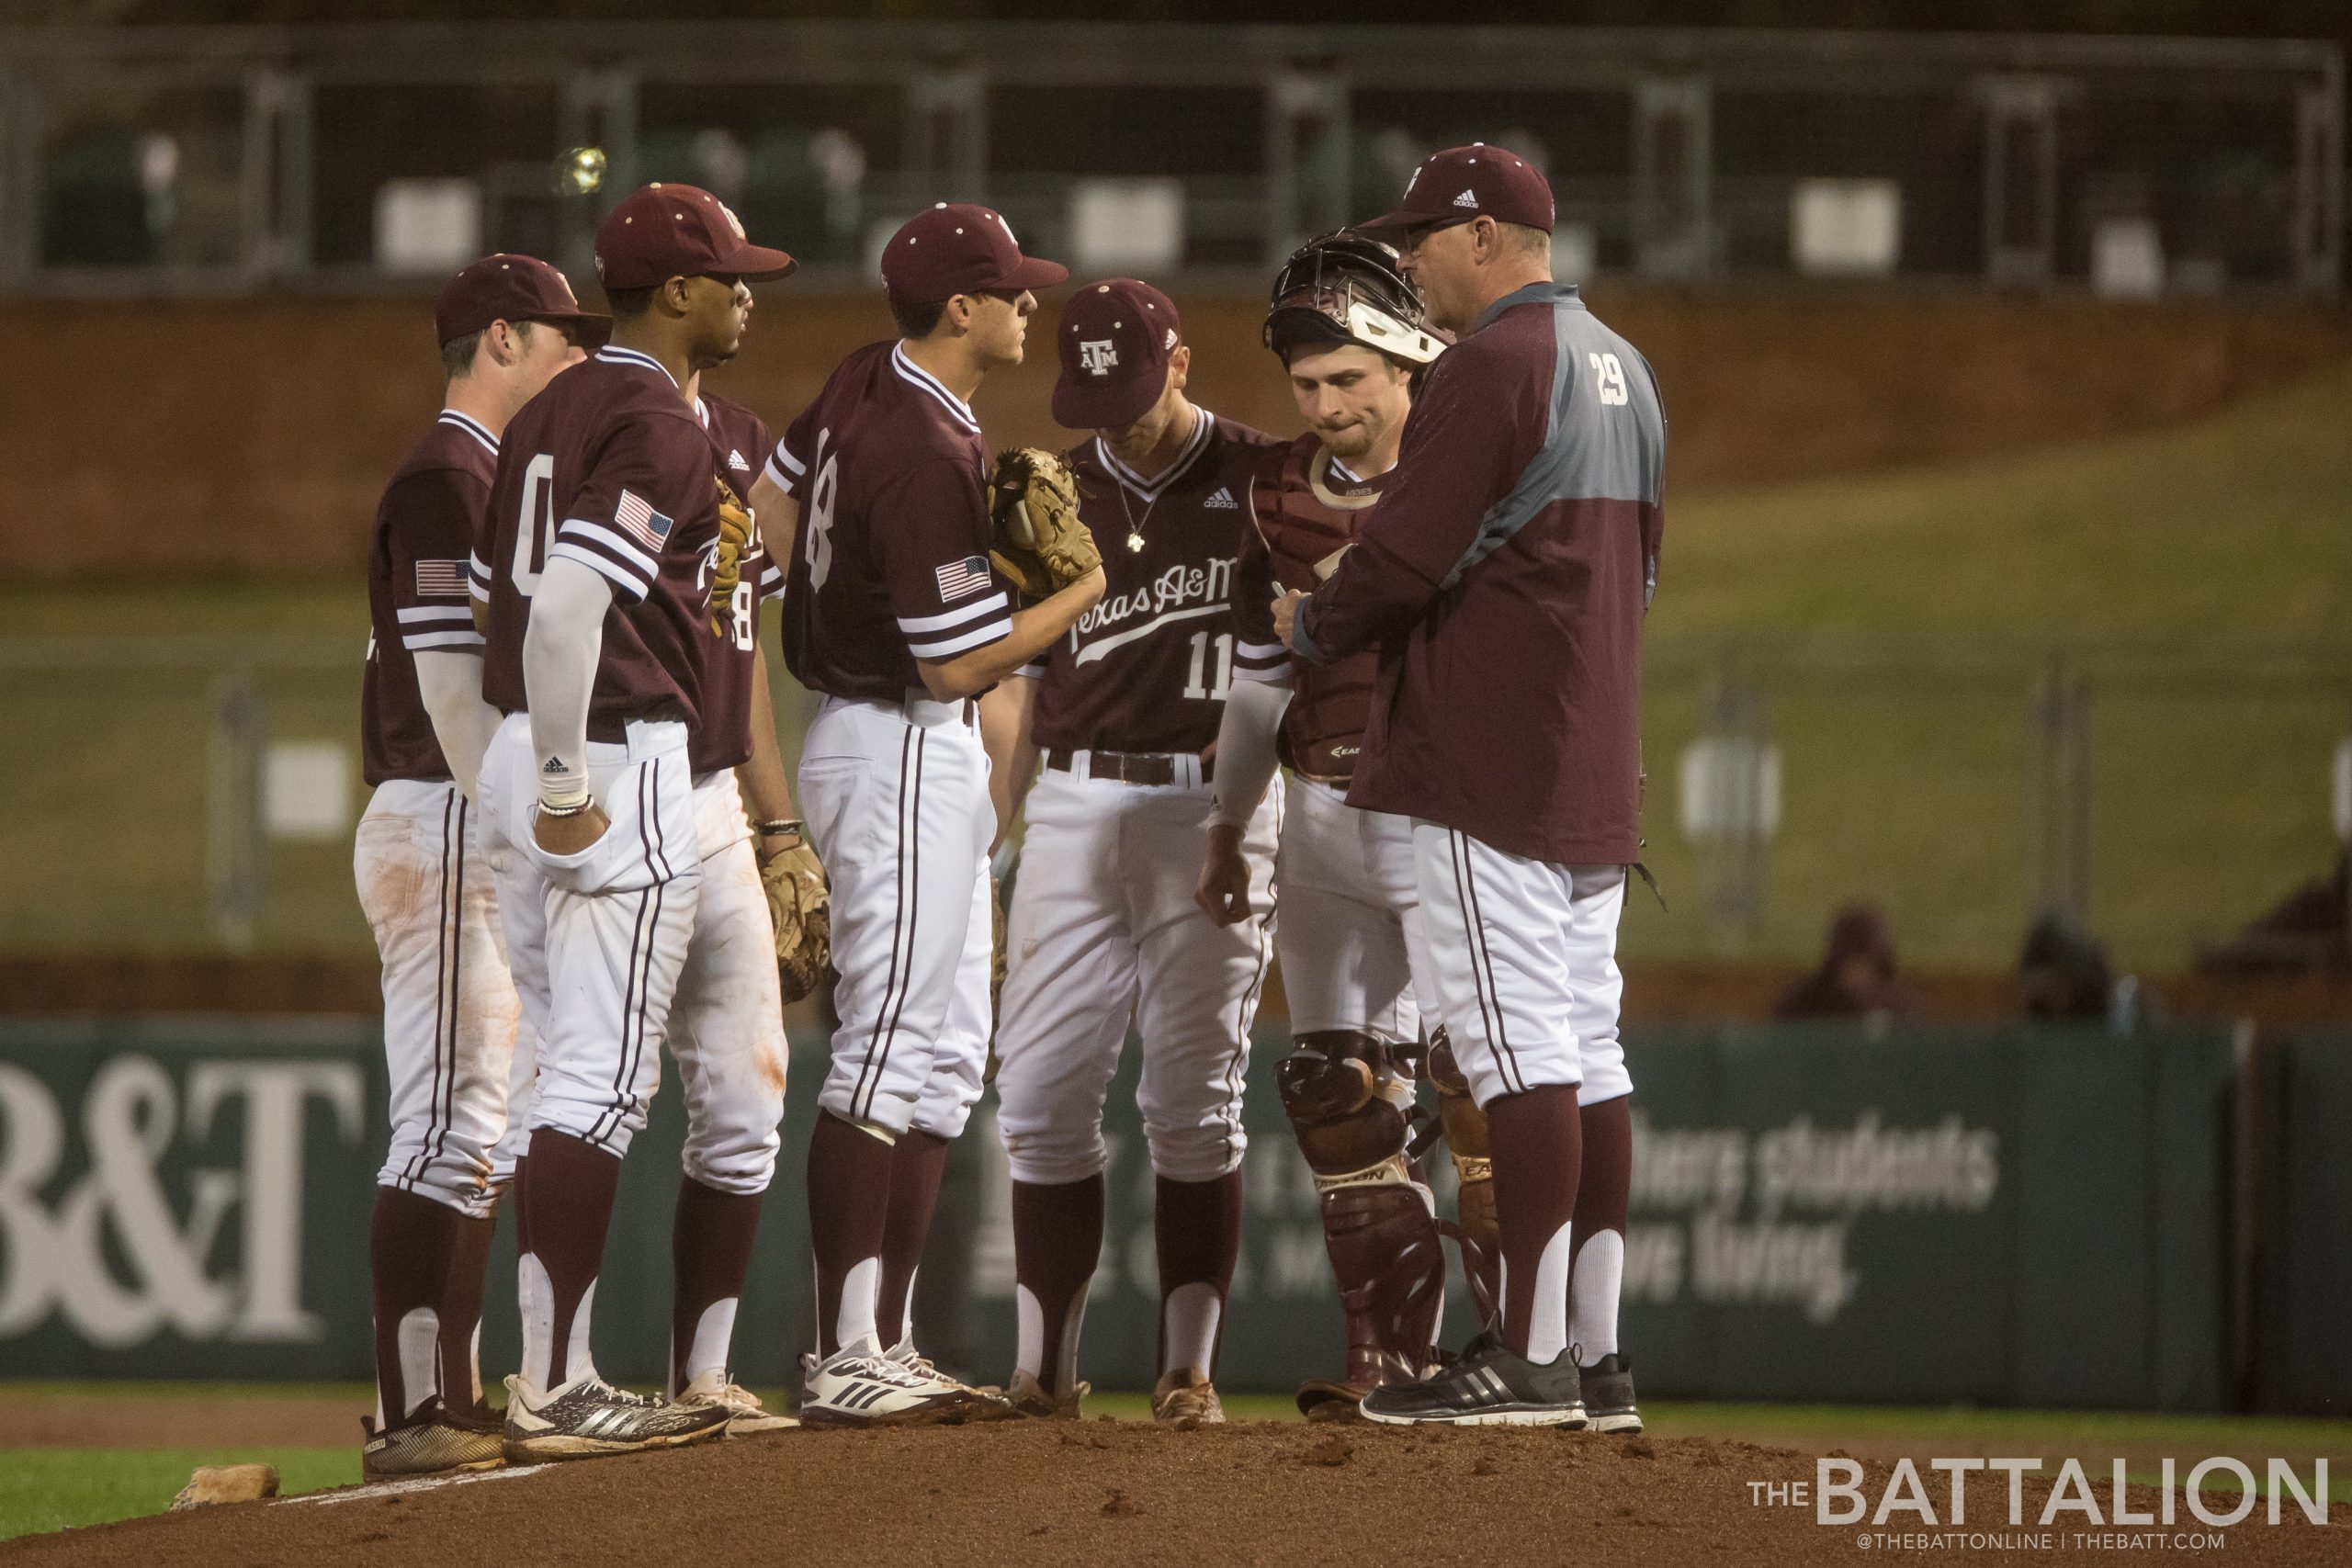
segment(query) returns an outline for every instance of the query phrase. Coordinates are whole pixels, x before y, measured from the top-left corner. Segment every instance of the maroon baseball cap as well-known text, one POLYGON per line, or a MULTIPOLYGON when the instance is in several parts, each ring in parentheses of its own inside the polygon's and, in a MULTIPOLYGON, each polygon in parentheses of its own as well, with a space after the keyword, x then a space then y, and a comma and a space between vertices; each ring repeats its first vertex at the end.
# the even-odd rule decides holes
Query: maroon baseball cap
POLYGON ((461 269, 435 296, 435 312, 437 339, 443 345, 483 330, 498 320, 513 321, 543 321, 567 325, 587 347, 600 346, 610 331, 609 317, 583 311, 561 271, 538 258, 500 252, 484 257, 461 269))
POLYGON ((752 281, 781 279, 797 269, 797 262, 784 251, 750 244, 736 215, 710 192, 689 185, 656 183, 639 188, 618 202, 599 224, 595 236, 594 263, 600 281, 607 289, 653 288, 672 277, 728 275, 752 281))
POLYGON ((888 295, 893 304, 916 305, 942 302, 956 295, 983 291, 1035 289, 1061 283, 1069 276, 1066 267, 1053 262, 1023 255, 1006 220, 993 209, 975 204, 940 203, 907 221, 890 237, 879 263, 888 295))
POLYGON ((1396 209, 1355 227, 1370 231, 1394 231, 1464 222, 1480 216, 1551 232, 1555 220, 1554 197, 1545 177, 1532 164, 1508 150, 1481 143, 1436 152, 1420 163, 1396 209))
POLYGON ((1058 424, 1070 429, 1121 429, 1133 423, 1153 406, 1166 387, 1169 361, 1181 341, 1181 321, 1175 306, 1161 291, 1137 279, 1114 278, 1087 285, 1064 308, 1057 329, 1060 371, 1052 400, 1052 414, 1058 424))

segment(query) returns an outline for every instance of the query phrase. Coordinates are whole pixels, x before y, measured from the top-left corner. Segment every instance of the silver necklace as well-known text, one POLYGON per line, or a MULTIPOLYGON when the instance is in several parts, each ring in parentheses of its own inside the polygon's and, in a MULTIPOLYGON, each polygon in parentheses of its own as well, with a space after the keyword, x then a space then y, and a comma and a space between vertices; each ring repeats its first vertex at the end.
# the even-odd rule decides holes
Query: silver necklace
MULTIPOLYGON (((1128 523, 1126 547, 1131 553, 1139 554, 1145 549, 1147 542, 1143 530, 1158 500, 1165 495, 1171 475, 1164 470, 1158 481, 1162 487, 1160 493, 1148 501, 1140 518, 1136 516, 1127 497, 1127 485, 1114 474, 1114 484, 1121 499, 1123 513, 1128 523)), ((1193 411, 1194 423, 1179 452, 1177 463, 1181 464, 1186 452, 1190 450, 1199 431, 1199 422, 1205 417, 1196 409, 1193 411)))

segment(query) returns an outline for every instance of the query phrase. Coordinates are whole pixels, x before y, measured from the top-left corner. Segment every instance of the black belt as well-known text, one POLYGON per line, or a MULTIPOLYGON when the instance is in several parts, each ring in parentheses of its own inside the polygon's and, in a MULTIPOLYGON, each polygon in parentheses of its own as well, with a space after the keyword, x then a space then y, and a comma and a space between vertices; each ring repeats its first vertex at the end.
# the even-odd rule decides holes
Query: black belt
MULTIPOLYGON (((1089 754, 1089 777, 1146 786, 1168 786, 1179 783, 1178 756, 1168 753, 1127 753, 1092 750, 1089 754)), ((1073 772, 1078 753, 1069 749, 1052 749, 1046 753, 1046 767, 1051 771, 1073 772)), ((1213 761, 1204 758, 1200 761, 1199 779, 1203 785, 1213 782, 1213 761)))

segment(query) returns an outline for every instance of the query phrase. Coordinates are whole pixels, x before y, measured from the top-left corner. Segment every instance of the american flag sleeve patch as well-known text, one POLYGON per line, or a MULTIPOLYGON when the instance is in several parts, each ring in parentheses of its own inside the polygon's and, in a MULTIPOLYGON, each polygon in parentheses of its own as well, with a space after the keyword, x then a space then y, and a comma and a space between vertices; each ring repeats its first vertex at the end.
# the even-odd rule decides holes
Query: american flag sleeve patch
POLYGON ((936 568, 935 576, 942 604, 949 604, 988 590, 994 585, 988 558, 979 555, 974 555, 936 568))
POLYGON ((659 555, 673 525, 673 518, 654 510, 645 500, 628 489, 623 489, 615 511, 615 525, 648 550, 659 555))
POLYGON ((415 592, 420 597, 465 597, 468 592, 468 562, 463 560, 418 559, 415 564, 415 592))

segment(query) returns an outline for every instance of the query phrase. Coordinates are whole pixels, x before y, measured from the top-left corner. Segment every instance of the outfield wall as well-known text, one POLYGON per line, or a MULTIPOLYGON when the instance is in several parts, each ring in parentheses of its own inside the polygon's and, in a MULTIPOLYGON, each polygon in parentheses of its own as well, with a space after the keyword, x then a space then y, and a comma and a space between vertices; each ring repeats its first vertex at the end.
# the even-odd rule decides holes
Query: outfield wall
MULTIPOLYGON (((381 483, 437 405, 440 385, 425 300, 407 296, 264 296, 243 299, 12 299, 0 302, 0 333, 20 361, 44 368, 0 389, 0 577, 41 580, 225 574, 312 579, 357 574, 381 483)), ((1668 488, 1676 494, 2118 434, 2188 420, 2249 393, 2282 385, 2352 352, 2352 305, 2295 297, 2103 301, 2078 293, 1923 285, 1671 287, 1604 280, 1590 291, 1594 304, 1651 357, 1662 381, 1673 434, 1668 488)), ((804 293, 788 285, 763 289, 744 354, 712 384, 780 425, 808 403, 842 355, 889 330, 877 295, 804 293)), ((1196 353, 1192 389, 1207 407, 1271 430, 1300 428, 1274 364, 1258 342, 1263 296, 1175 288, 1196 353)), ((995 443, 1067 444, 1048 416, 1054 296, 1031 333, 1039 355, 983 389, 977 409, 995 443)))
MULTIPOLYGON (((1640 1091, 1623 1337, 1653 1394, 1831 1401, 1905 1400, 2120 1408, 2223 1409, 2237 1404, 2247 1342, 2237 1258, 2235 1119, 2245 1052, 2219 1031, 2180 1028, 2123 1041, 2097 1032, 2007 1027, 1921 1029, 1875 1042, 1856 1029, 1786 1027, 1635 1030, 1628 1047, 1640 1091)), ((383 1138, 383 1069, 375 1027, 357 1019, 18 1022, 0 1025, 0 1377, 360 1379, 368 1365, 367 1216, 383 1138)), ((1261 1040, 1249 1106, 1248 1232, 1226 1340, 1225 1382, 1273 1389, 1338 1368, 1340 1325, 1308 1180, 1270 1089, 1277 1042, 1261 1040)), ((990 1099, 960 1144, 916 1304, 925 1348, 977 1375, 1003 1376, 1014 1333, 1009 1204, 990 1099)), ((668 1231, 683 1111, 667 1074, 650 1126, 629 1160, 596 1307, 600 1363, 618 1378, 658 1382, 669 1307, 668 1231)), ((1109 1233, 1087 1323, 1085 1372, 1102 1387, 1148 1384, 1154 1342, 1150 1196, 1130 1055, 1111 1092, 1109 1233)), ((2340 1330, 2309 1315, 2308 1280, 2342 1277, 2352 1255, 2333 1188, 2306 1194, 2295 1183, 2342 1179, 2307 1152, 2293 1179, 2265 1184, 2267 1211, 2331 1216, 2252 1317, 2270 1401, 2344 1409, 2340 1330)), ((800 1173, 814 1100, 790 1095, 782 1166, 740 1320, 737 1373, 752 1384, 788 1382, 809 1336, 800 1173)), ((484 1338, 484 1364, 495 1376, 515 1355, 511 1247, 502 1238, 484 1338)), ((2295 1103, 2315 1130, 2352 1120, 2352 1074, 2335 1070, 2331 1099, 2306 1089, 2295 1103)), ((799 1035, 791 1068, 805 1090, 822 1077, 821 1039, 799 1035)), ((1457 1274, 1448 1338, 1469 1331, 1457 1274)), ((1441 1158, 1433 1180, 1450 1211, 1452 1177, 1441 1158)))

